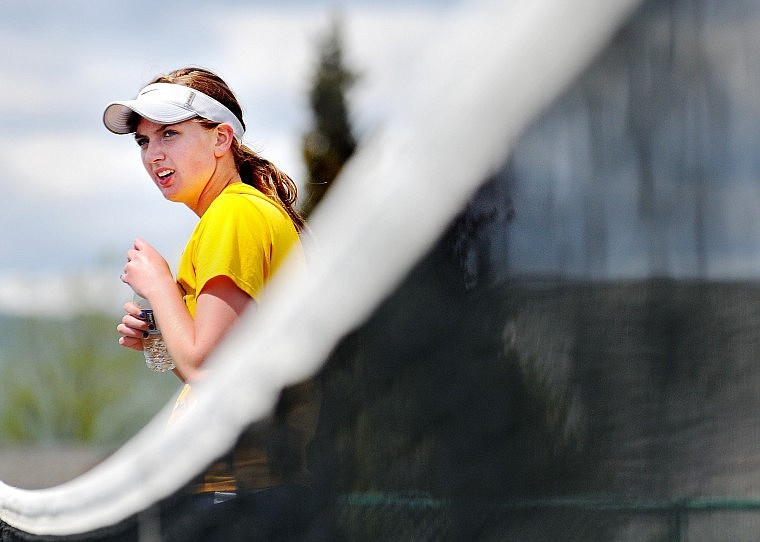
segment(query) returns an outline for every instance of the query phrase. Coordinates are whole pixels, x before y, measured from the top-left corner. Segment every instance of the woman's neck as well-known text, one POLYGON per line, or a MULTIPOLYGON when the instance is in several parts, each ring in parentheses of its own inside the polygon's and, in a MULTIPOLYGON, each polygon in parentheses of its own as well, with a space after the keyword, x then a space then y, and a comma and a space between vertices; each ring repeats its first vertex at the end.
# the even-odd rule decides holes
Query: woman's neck
POLYGON ((195 206, 192 210, 201 218, 211 204, 223 191, 228 186, 237 182, 242 182, 239 173, 235 167, 230 168, 225 168, 224 172, 215 173, 205 186, 202 191, 195 206))

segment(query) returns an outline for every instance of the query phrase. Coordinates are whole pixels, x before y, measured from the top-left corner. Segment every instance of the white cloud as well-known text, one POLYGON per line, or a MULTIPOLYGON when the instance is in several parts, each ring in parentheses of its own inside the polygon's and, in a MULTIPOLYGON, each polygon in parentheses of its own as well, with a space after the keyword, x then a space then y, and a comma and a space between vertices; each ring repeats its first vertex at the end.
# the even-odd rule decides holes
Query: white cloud
POLYGON ((68 131, 54 132, 14 141, 0 140, 0 161, 3 165, 3 184, 12 182, 19 196, 30 201, 41 198, 97 198, 99 192, 110 191, 115 186, 114 177, 119 184, 137 184, 139 179, 147 184, 147 177, 139 162, 137 151, 133 151, 134 157, 120 147, 92 134, 68 131))

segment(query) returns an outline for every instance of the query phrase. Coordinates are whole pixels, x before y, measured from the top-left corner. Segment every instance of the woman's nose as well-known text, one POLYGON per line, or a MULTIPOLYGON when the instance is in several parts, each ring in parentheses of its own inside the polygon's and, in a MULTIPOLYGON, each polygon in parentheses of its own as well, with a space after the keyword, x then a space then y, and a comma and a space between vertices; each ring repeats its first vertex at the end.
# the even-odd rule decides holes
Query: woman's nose
POLYGON ((165 157, 162 147, 159 142, 149 142, 145 153, 145 157, 146 161, 152 163, 162 159, 165 157))

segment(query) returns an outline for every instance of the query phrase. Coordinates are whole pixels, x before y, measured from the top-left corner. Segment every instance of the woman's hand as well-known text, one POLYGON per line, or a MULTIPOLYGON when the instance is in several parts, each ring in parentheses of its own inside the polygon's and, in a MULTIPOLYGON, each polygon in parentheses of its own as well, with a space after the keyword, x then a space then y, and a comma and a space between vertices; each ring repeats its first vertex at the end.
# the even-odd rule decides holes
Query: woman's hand
POLYGON ((124 304, 125 314, 122 319, 121 323, 117 326, 117 331, 122 335, 119 339, 119 344, 128 348, 136 350, 143 350, 143 339, 147 337, 148 331, 148 325, 146 321, 141 318, 141 309, 133 302, 131 301, 124 304))
MULTIPOLYGON (((127 252, 127 261, 121 279, 144 298, 149 299, 161 288, 176 288, 170 269, 166 261, 151 245, 141 238, 136 238, 133 244, 133 248, 127 252)), ((130 349, 143 350, 143 339, 147 336, 148 325, 141 315, 142 310, 133 302, 129 302, 124 305, 125 314, 116 329, 121 335, 118 343, 130 349)))
POLYGON ((127 251, 127 260, 122 277, 122 281, 129 285, 136 292, 146 299, 150 300, 156 290, 169 287, 176 288, 168 263, 151 245, 141 238, 134 239, 133 248, 127 251))

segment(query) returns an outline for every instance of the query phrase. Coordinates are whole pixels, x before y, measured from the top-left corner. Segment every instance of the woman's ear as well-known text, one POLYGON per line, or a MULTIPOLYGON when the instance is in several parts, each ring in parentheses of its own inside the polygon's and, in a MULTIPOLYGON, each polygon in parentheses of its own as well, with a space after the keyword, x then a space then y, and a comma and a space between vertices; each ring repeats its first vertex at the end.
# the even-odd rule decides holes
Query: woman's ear
POLYGON ((214 149, 216 158, 222 157, 231 148, 234 137, 234 132, 232 126, 226 123, 221 123, 216 128, 216 140, 214 149))

